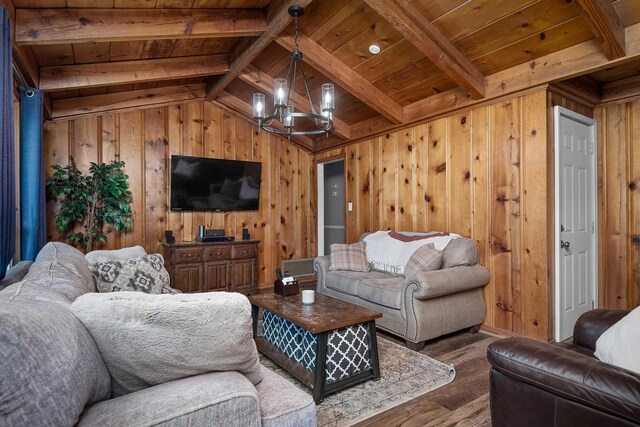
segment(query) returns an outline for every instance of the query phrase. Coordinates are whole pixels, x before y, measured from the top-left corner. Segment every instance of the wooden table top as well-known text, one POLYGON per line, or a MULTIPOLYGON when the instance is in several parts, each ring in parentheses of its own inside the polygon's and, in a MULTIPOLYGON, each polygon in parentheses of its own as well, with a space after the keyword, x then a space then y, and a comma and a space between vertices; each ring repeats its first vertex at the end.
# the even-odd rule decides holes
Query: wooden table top
POLYGON ((315 292, 315 303, 308 305, 302 303, 301 294, 283 297, 274 293, 267 293, 248 296, 251 304, 269 311, 310 332, 316 334, 370 321, 382 317, 382 313, 344 301, 320 294, 315 292))

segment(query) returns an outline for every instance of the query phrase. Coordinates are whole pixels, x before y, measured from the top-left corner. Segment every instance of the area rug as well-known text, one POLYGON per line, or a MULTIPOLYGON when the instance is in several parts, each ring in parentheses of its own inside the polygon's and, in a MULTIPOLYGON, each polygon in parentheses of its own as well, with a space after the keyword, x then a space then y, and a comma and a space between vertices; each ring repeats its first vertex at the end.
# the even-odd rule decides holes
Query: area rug
MULTIPOLYGON (((318 427, 335 427, 348 426, 371 417, 377 414, 449 383, 456 377, 454 367, 437 361, 427 356, 409 349, 378 336, 378 343, 381 377, 379 381, 368 381, 326 397, 322 403, 317 406, 318 427)), ((311 390, 281 368, 264 356, 260 355, 261 363, 276 372, 311 395, 311 390)))

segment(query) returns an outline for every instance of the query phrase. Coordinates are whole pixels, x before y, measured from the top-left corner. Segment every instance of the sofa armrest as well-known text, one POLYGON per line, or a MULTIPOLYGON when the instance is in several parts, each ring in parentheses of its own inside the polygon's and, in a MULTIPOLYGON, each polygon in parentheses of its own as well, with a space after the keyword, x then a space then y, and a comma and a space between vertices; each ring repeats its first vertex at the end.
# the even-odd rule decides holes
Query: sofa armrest
POLYGON ((22 281, 28 272, 34 261, 20 261, 10 269, 6 273, 5 277, 0 280, 0 290, 18 282, 22 281))
POLYGON ((573 343, 589 349, 595 352, 596 342, 601 335, 614 324, 623 318, 629 312, 625 310, 595 309, 587 312, 581 315, 574 326, 573 339, 573 343))
POLYGON ((601 362, 595 358, 558 346, 525 338, 507 338, 493 343, 488 347, 487 354, 488 359, 493 368, 510 377, 562 397, 627 419, 636 420, 640 419, 640 376, 630 371, 601 362))
POLYGON ((257 391, 248 379, 235 371, 203 374, 165 383, 112 399, 100 402, 86 408, 76 426, 120 426, 189 425, 259 426, 261 422, 261 412, 257 391))
POLYGON ((414 298, 424 300, 434 298, 484 286, 488 283, 490 278, 488 270, 484 267, 480 265, 474 265, 472 266, 463 266, 437 270, 421 272, 413 278, 406 278, 404 281, 405 288, 413 284, 417 285, 416 289, 413 293, 414 298))
POLYGON ((326 276, 329 270, 330 264, 330 256, 319 256, 314 259, 314 270, 317 274, 317 289, 318 291, 326 287, 326 276))

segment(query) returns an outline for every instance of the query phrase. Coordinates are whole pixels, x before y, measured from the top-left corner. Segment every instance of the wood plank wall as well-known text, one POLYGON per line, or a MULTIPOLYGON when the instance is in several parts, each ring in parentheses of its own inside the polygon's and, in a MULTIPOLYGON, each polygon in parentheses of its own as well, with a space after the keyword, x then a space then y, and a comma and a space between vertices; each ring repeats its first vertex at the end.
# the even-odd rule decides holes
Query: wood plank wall
POLYGON ((599 106, 594 110, 598 129, 599 219, 599 248, 600 252, 599 283, 600 306, 613 308, 630 309, 640 305, 640 245, 633 243, 632 238, 640 233, 640 144, 640 99, 632 101, 599 106))
POLYGON ((547 124, 547 92, 542 89, 533 93, 455 114, 407 129, 316 155, 316 162, 341 156, 345 158, 347 202, 353 202, 353 212, 347 212, 347 242, 355 242, 363 232, 387 229, 410 231, 438 230, 451 231, 476 239, 481 249, 481 261, 491 272, 491 281, 484 291, 487 308, 486 325, 543 340, 552 338, 548 303, 550 292, 547 254, 548 198, 547 180, 549 143, 547 124))
MULTIPOLYGON (((273 271, 283 260, 316 256, 316 196, 314 163, 338 157, 345 157, 347 201, 353 202, 353 212, 347 212, 347 240, 354 243, 363 232, 385 229, 408 230, 448 230, 476 239, 481 249, 481 261, 491 271, 491 281, 484 291, 487 308, 486 325, 543 340, 552 338, 553 204, 553 105, 560 105, 598 120, 600 254, 600 307, 632 308, 640 304, 640 246, 631 244, 631 237, 640 233, 640 164, 634 160, 640 157, 640 101, 591 108, 558 93, 543 90, 464 111, 400 131, 311 156, 294 145, 266 133, 256 134, 256 126, 213 104, 198 102, 63 122, 45 123, 46 170, 53 164, 65 164, 70 153, 84 170, 91 161, 125 160, 134 194, 134 228, 122 235, 109 231, 109 249, 141 243, 149 251, 158 251, 166 229, 172 229, 178 240, 193 240, 201 223, 210 228, 224 228, 227 234, 240 237, 242 228, 248 226, 253 238, 260 239, 259 284, 266 286, 274 279, 273 271), (168 211, 169 172, 166 165, 171 154, 179 154, 263 161, 261 204, 259 211, 242 213, 172 213, 168 211)), ((49 239, 65 240, 52 226, 56 202, 48 201, 49 239)))
MULTIPOLYGON (((160 252, 165 230, 173 230, 178 242, 192 240, 197 236, 198 225, 204 224, 208 229, 223 228, 227 234, 241 239, 242 228, 247 227, 253 239, 261 240, 259 259, 259 284, 271 284, 275 277, 274 270, 285 259, 312 257, 316 252, 315 231, 315 199, 311 197, 314 180, 311 155, 285 140, 263 132, 258 134, 255 125, 211 103, 198 101, 178 105, 58 122, 46 122, 44 130, 47 174, 51 174, 51 164, 67 164, 69 155, 73 155, 80 168, 87 170, 90 162, 107 162, 113 158, 125 161, 133 198, 134 226, 125 233, 117 233, 107 229, 109 243, 103 247, 109 249, 141 244, 149 252, 160 252), (259 161, 263 163, 260 207, 259 211, 221 213, 209 212, 172 212, 168 211, 170 174, 169 159, 172 154, 259 161)), ((56 201, 48 200, 48 240, 64 240, 64 236, 53 229, 56 201)))

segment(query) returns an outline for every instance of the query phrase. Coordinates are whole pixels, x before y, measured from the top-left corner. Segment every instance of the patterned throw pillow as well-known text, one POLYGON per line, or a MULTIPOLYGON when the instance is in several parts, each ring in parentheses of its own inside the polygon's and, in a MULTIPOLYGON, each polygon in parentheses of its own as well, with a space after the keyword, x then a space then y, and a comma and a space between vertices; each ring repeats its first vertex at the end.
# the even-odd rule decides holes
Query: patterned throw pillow
POLYGON ((151 254, 135 258, 94 263, 91 267, 92 271, 96 279, 98 291, 103 292, 126 291, 138 291, 153 294, 162 294, 164 286, 169 287, 170 278, 168 273, 164 267, 164 260, 161 254, 151 254))
POLYGON ((370 271, 369 265, 366 258, 366 243, 363 241, 350 245, 344 244, 330 244, 330 265, 329 270, 346 270, 364 272, 370 271))
POLYGON ((405 267, 404 272, 405 277, 410 278, 415 277, 419 272, 436 270, 440 269, 442 262, 442 252, 435 249, 434 244, 430 243, 417 249, 409 259, 405 267))

